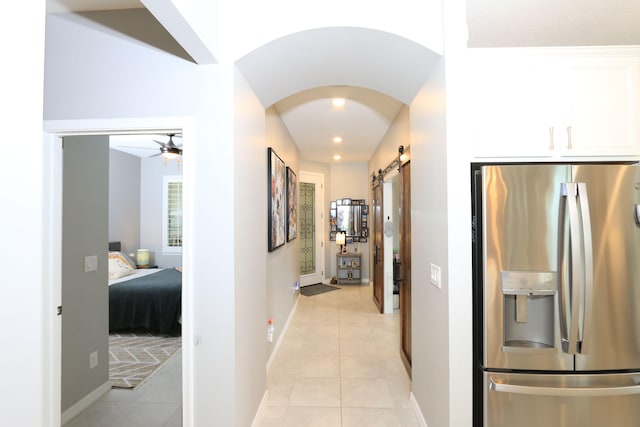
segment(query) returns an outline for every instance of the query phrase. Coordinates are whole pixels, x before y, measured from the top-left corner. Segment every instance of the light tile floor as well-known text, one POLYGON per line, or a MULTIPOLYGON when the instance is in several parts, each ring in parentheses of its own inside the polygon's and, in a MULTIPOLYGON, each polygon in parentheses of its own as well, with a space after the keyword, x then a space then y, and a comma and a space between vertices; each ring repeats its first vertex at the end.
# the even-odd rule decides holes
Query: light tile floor
POLYGON ((153 376, 135 390, 112 389, 86 409, 68 422, 64 427, 180 427, 182 423, 182 394, 181 365, 182 361, 181 352, 179 351, 165 362, 153 376))
POLYGON ((339 290, 309 297, 300 295, 297 308, 268 375, 268 397, 267 406, 258 425, 262 427, 381 427, 392 426, 415 427, 419 425, 409 400, 411 383, 399 355, 400 319, 398 314, 379 315, 372 299, 371 286, 345 285, 339 290))
MULTIPOLYGON (((345 285, 339 290, 310 297, 300 296, 296 310, 268 375, 268 401, 262 417, 256 424, 261 427, 413 427, 420 426, 409 401, 411 383, 399 355, 400 318, 398 314, 383 315, 378 313, 372 299, 371 286, 345 285)), ((64 426, 66 427, 181 427, 181 355, 179 351, 150 379, 136 390, 112 390, 64 426)))

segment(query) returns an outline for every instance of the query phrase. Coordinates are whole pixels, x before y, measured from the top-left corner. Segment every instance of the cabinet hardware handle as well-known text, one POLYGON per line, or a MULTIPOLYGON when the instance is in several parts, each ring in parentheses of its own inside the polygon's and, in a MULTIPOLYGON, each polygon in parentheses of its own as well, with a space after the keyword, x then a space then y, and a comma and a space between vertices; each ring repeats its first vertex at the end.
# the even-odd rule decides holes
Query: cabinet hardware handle
POLYGON ((567 147, 568 149, 572 149, 572 131, 571 126, 568 126, 567 129, 567 147))
POLYGON ((549 148, 550 150, 554 150, 554 128, 553 126, 549 128, 550 143, 549 148))

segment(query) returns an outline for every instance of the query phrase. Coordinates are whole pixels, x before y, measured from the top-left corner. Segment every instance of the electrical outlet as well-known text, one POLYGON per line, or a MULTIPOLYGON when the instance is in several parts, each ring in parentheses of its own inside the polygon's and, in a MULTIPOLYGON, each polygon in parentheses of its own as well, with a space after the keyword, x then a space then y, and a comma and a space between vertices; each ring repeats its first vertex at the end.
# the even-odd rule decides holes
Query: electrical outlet
POLYGON ((441 288, 441 271, 440 267, 431 263, 430 266, 430 283, 439 288, 441 288))
POLYGON ((94 369, 98 364, 98 353, 99 352, 95 351, 89 354, 89 365, 90 369, 94 369))

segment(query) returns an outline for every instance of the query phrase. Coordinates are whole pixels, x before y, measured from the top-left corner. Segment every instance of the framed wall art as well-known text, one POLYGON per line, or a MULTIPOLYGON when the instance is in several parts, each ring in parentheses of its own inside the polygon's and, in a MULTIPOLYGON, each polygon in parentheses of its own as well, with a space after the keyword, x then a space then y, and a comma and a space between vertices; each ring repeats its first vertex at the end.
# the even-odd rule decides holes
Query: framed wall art
POLYGON ((287 195, 287 241, 291 241, 297 237, 297 216, 298 194, 298 186, 297 177, 291 168, 287 167, 286 172, 287 179, 286 183, 287 195))
POLYGON ((285 164, 275 152, 272 148, 268 148, 268 181, 269 185, 268 192, 268 251, 272 251, 285 243, 286 231, 286 177, 285 164))

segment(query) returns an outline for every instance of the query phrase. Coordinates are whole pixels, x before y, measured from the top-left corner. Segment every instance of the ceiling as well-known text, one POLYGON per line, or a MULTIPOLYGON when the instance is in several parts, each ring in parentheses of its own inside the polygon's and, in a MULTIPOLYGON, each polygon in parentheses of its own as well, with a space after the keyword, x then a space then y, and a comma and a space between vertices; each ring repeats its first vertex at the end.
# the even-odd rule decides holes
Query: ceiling
MULTIPOLYGON (((166 143, 170 140, 167 134, 121 134, 117 135, 109 135, 109 144, 110 148, 117 150, 139 157, 143 158, 155 156, 160 154, 160 145, 154 141, 166 143)), ((173 139, 174 144, 181 148, 182 145, 182 140, 180 136, 176 135, 173 139)))
MULTIPOLYGON (((609 45, 640 44, 640 0, 522 0, 507 2, 503 0, 467 0, 468 43, 469 47, 560 46, 585 45, 609 45)), ((334 154, 342 155, 340 162, 367 162, 398 113, 404 102, 410 102, 411 87, 404 91, 407 83, 404 79, 393 76, 381 84, 391 96, 355 85, 327 86, 301 91, 283 99, 278 98, 278 93, 269 93, 263 105, 274 105, 299 148, 301 159, 332 163, 334 154), (331 108, 330 99, 335 96, 346 98, 346 105, 340 109, 331 108), (342 136, 343 142, 339 144, 332 142, 333 136, 342 136)), ((94 11, 139 8, 145 7, 139 0, 47 0, 47 13, 94 11)), ((134 155, 147 156, 157 153, 158 146, 152 139, 166 141, 166 135, 131 136, 119 135, 113 139, 112 146, 143 146, 138 149, 126 149, 134 155)), ((252 58, 244 58, 239 61, 250 83, 258 85, 259 81, 253 82, 249 70, 256 69, 251 62, 252 58)), ((273 55, 275 49, 292 49, 291 45, 273 43, 262 50, 264 55, 273 55)), ((310 40, 292 39, 286 42, 307 44, 310 40)), ((340 81, 340 68, 333 73, 333 81, 340 81)), ((266 70, 262 66, 258 71, 264 76, 266 70)), ((338 43, 333 45, 337 51, 341 48, 338 43)), ((282 73, 282 69, 273 71, 282 73)))
POLYGON ((467 21, 469 33, 468 47, 514 47, 640 45, 640 0, 519 0, 515 1, 495 0, 466 0, 467 10, 467 21))

